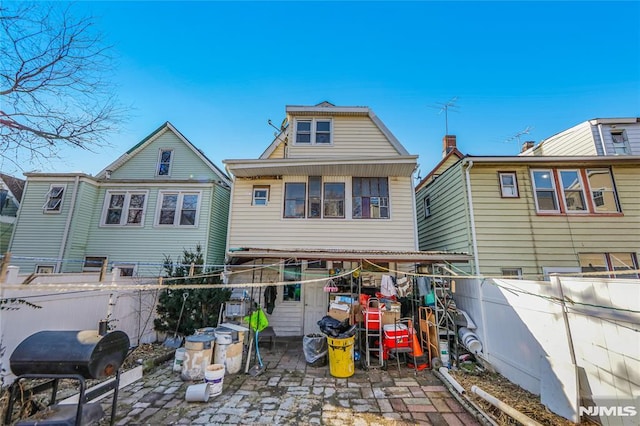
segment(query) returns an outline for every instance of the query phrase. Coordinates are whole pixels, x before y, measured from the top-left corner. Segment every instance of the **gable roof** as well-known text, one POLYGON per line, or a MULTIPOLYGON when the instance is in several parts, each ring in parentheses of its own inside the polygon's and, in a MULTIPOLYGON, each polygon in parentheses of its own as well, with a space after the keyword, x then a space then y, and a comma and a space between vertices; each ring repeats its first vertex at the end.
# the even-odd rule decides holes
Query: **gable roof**
MULTIPOLYGON (((365 106, 336 106, 326 100, 314 106, 288 105, 285 108, 287 116, 350 116, 355 117, 360 116, 369 117, 400 155, 410 155, 406 149, 370 108, 365 106)), ((266 159, 275 151, 278 146, 286 140, 286 132, 289 126, 282 126, 281 131, 259 158, 266 159)))
POLYGON ((22 198, 26 181, 0 172, 0 180, 2 180, 17 203, 20 203, 22 198))
POLYGON ((128 151, 106 167, 95 176, 98 178, 105 178, 107 170, 113 171, 120 167, 151 143, 167 131, 171 131, 205 163, 220 179, 223 184, 230 186, 231 182, 228 176, 219 168, 199 149, 193 144, 169 122, 167 121, 137 144, 132 147, 128 151))

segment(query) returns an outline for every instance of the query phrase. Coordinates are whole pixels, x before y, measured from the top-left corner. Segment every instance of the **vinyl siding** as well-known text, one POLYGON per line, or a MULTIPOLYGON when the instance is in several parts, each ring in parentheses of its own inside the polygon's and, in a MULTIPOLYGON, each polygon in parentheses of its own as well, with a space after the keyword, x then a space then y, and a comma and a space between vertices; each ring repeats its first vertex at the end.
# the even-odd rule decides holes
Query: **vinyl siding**
MULTIPOLYGON (((260 180, 236 179, 229 232, 229 248, 248 247, 264 247, 284 249, 304 248, 311 249, 331 248, 352 249, 415 250, 412 186, 410 177, 390 177, 390 219, 371 220, 353 219, 283 219, 283 194, 285 182, 307 182, 307 176, 287 176, 282 180, 260 180), (252 190, 254 185, 267 185, 271 188, 268 206, 252 206, 252 190)), ((351 208, 351 176, 333 176, 325 177, 325 181, 345 182, 345 213, 350 216, 351 208)))
MULTIPOLYGON (((289 158, 321 157, 360 157, 393 156, 399 154, 376 125, 367 117, 333 117, 333 145, 295 145, 295 123, 292 119, 292 124, 289 128, 289 158)), ((272 155, 273 158, 282 158, 277 156, 272 155)))
POLYGON ((635 194, 635 183, 640 177, 637 167, 614 167, 613 172, 620 201, 624 210, 624 216, 570 215, 536 215, 535 202, 528 167, 519 165, 510 168, 475 165, 471 172, 476 231, 481 270, 484 275, 501 275, 501 268, 522 268, 524 275, 541 275, 543 267, 579 267, 578 254, 586 252, 640 252, 640 205, 635 194), (501 198, 497 171, 516 171, 521 198, 501 198))
POLYGON ((280 159, 285 158, 285 144, 286 143, 282 142, 276 148, 269 156, 268 158, 273 159, 280 159))
MULTIPOLYGON (((602 125, 602 134, 604 141, 607 155, 616 155, 611 134, 612 130, 618 130, 616 131, 624 130, 626 134, 631 152, 632 155, 640 155, 640 123, 635 123, 633 124, 617 124, 613 126, 611 125, 602 125)), ((600 141, 600 139, 597 126, 593 127, 593 132, 598 134, 594 135, 595 140, 600 141)), ((597 146, 599 155, 601 155, 602 150, 601 146, 597 146)))
POLYGON ((471 241, 464 182, 464 174, 460 162, 440 175, 437 179, 421 189, 416 193, 418 231, 419 235, 420 250, 438 250, 471 253, 471 241), (426 219, 424 215, 424 200, 428 195, 431 200, 431 216, 426 219))
POLYGON ((158 275, 162 273, 162 264, 166 256, 170 256, 173 261, 177 261, 181 257, 184 250, 194 250, 197 244, 200 244, 207 259, 209 237, 208 232, 208 221, 211 213, 212 199, 212 185, 184 186, 154 186, 130 185, 130 186, 108 189, 139 190, 148 190, 148 197, 143 227, 125 226, 111 227, 99 226, 107 188, 101 188, 98 198, 99 211, 94 220, 94 225, 91 230, 86 250, 86 256, 107 256, 109 262, 140 263, 139 271, 144 271, 144 275, 158 275), (175 191, 201 191, 201 197, 198 224, 197 228, 185 227, 158 227, 154 226, 160 191, 164 190, 175 191))
POLYGON ((174 179, 178 180, 183 179, 195 179, 193 180, 211 179, 213 175, 211 168, 189 147, 171 131, 166 130, 148 145, 138 152, 121 166, 112 172, 112 179, 174 179), (161 149, 174 149, 170 176, 166 176, 156 177, 156 170, 158 163, 159 153, 161 149))
POLYGON ((53 180, 35 179, 28 179, 24 192, 18 217, 15 227, 11 245, 9 249, 12 254, 12 265, 19 266, 23 273, 35 272, 35 264, 54 264, 60 255, 60 249, 63 243, 63 238, 75 184, 74 177, 53 180), (66 186, 63 196, 61 209, 60 213, 44 213, 43 206, 47 200, 46 196, 52 184, 66 186), (34 257, 47 260, 36 260, 24 259, 34 257))
POLYGON ((73 259, 77 261, 64 263, 61 272, 82 272, 83 265, 82 261, 87 247, 90 230, 96 224, 100 217, 102 203, 98 200, 99 188, 96 186, 87 182, 81 182, 78 191, 75 210, 73 214, 72 224, 64 257, 66 259, 73 259))
POLYGON ((567 155, 574 156, 581 156, 598 155, 596 144, 592 132, 590 122, 584 122, 549 138, 543 141, 540 151, 536 150, 536 155, 555 156, 567 155))
POLYGON ((209 248, 206 261, 208 264, 223 265, 225 257, 230 195, 230 189, 217 186, 213 186, 213 192, 211 210, 211 216, 208 223, 209 229, 209 239, 208 246, 209 248))

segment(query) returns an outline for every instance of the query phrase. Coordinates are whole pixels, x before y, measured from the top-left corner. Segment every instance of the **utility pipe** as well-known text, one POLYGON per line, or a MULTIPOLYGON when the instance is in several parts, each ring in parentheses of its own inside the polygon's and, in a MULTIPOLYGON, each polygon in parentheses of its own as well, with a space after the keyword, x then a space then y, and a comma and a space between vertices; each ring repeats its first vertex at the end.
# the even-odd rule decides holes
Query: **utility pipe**
POLYGON ((68 216, 67 217, 65 226, 62 237, 61 244, 58 256, 58 260, 56 263, 56 272, 59 273, 61 272, 62 264, 62 260, 66 252, 72 219, 75 213, 75 206, 77 198, 80 176, 76 174, 74 181, 74 188, 71 199, 68 216))
POLYGON ((447 381, 449 381, 452 386, 461 394, 465 393, 465 389, 448 373, 448 369, 445 367, 440 367, 439 370, 440 374, 444 376, 447 381))
POLYGON ((601 148, 602 150, 602 155, 606 157, 607 153, 605 141, 603 135, 602 124, 598 122, 598 126, 597 126, 600 139, 601 148))
POLYGON ((474 385, 471 387, 471 391, 486 401, 490 403, 501 410, 505 413, 525 426, 542 426, 541 424, 530 418, 502 401, 498 399, 474 385))
POLYGON ((447 381, 448 380, 435 369, 431 371, 443 384, 454 398, 471 414, 484 426, 498 426, 496 422, 485 412, 465 394, 459 394, 453 391, 453 387, 451 383, 447 381))

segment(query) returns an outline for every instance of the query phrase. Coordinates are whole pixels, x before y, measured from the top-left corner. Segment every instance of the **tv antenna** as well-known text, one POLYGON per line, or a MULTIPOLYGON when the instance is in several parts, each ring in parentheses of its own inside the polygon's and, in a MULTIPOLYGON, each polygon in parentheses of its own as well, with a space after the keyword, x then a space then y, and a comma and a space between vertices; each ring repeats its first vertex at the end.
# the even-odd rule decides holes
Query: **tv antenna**
POLYGON ((459 97, 455 96, 445 103, 437 103, 436 102, 437 106, 432 106, 430 107, 439 109, 438 115, 444 111, 445 115, 445 135, 449 135, 448 128, 448 113, 450 109, 453 112, 459 112, 455 109, 458 108, 455 103, 459 97))
POLYGON ((520 140, 521 135, 529 134, 533 128, 534 127, 528 126, 525 129, 506 139, 504 142, 510 142, 517 139, 518 145, 521 145, 520 140))

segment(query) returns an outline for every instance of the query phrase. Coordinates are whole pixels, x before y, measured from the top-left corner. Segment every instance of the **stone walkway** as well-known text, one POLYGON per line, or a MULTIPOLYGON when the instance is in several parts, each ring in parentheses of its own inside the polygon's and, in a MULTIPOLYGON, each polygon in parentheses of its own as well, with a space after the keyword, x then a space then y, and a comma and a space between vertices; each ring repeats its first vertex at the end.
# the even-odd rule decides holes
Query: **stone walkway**
MULTIPOLYGON (((256 378, 244 373, 244 367, 241 373, 225 376, 222 394, 210 398, 208 402, 185 402, 186 387, 194 383, 181 381, 179 373, 172 371, 172 360, 157 367, 138 381, 121 390, 118 398, 116 425, 170 425, 174 424, 235 425, 395 425, 415 424, 436 425, 480 425, 478 421, 458 403, 429 369, 417 372, 402 365, 400 373, 393 362, 387 371, 381 369, 357 370, 350 378, 336 378, 330 375, 329 366, 311 367, 305 361, 301 338, 279 338, 274 351, 261 344, 261 353, 266 370, 256 378)), ((103 401, 106 415, 110 415, 110 397, 103 401)), ((108 418, 104 418, 99 425, 108 425, 108 418)))

